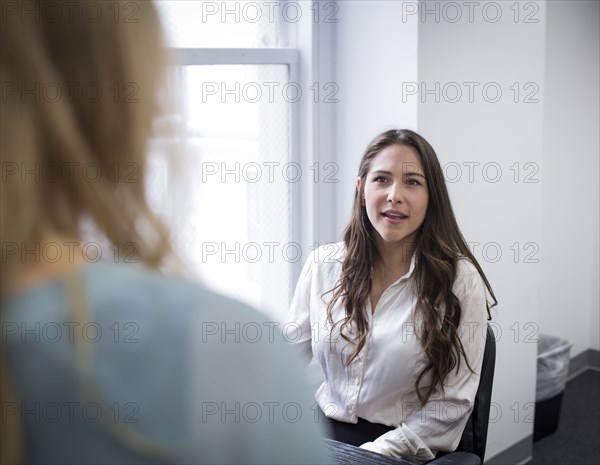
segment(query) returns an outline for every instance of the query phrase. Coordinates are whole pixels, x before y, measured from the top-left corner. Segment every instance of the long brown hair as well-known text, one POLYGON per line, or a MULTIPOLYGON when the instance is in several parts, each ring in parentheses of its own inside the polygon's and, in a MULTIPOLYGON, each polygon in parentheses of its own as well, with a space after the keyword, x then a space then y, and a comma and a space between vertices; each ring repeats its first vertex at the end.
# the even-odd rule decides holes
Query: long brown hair
POLYGON ((366 179, 373 159, 386 147, 396 144, 414 148, 419 155, 425 175, 429 198, 425 219, 418 233, 414 250, 416 257, 413 275, 417 294, 417 303, 414 317, 423 319, 418 335, 428 362, 416 380, 415 386, 421 405, 425 404, 438 385, 443 391, 445 378, 455 368, 459 369, 462 357, 471 369, 457 331, 462 317, 460 302, 452 290, 459 259, 466 258, 475 266, 493 300, 492 304, 487 303, 488 319, 491 319, 490 308, 498 304, 493 291, 482 269, 470 251, 456 221, 439 161, 433 148, 423 137, 411 130, 388 130, 377 136, 368 146, 360 162, 359 170, 360 188, 356 190, 351 218, 343 234, 346 251, 339 280, 331 291, 333 295, 327 306, 329 323, 333 325, 332 309, 339 299, 345 304, 346 316, 340 323, 341 337, 356 344, 345 363, 350 363, 364 347, 369 329, 364 307, 371 291, 373 265, 378 259, 378 253, 375 243, 375 232, 362 201, 366 179), (431 372, 432 383, 423 390, 420 385, 426 375, 431 372), (353 340, 343 331, 356 325, 357 335, 353 340))
MULTIPOLYGON (((151 2, 97 2, 82 0, 72 9, 54 3, 54 9, 39 1, 11 2, 11 8, 4 8, 0 36, 2 103, 0 107, 0 161, 2 168, 2 181, 0 185, 0 228, 2 251, 2 272, 0 276, 0 298, 5 298, 11 279, 23 266, 22 249, 34 250, 51 237, 80 238, 84 220, 114 245, 134 244, 135 258, 150 267, 157 268, 171 255, 168 233, 148 205, 145 195, 145 181, 147 142, 152 133, 153 121, 162 108, 159 93, 169 58, 162 52, 164 45, 157 12, 151 2)), ((9 415, 1 426, 1 463, 12 463, 23 460, 23 445, 19 443, 21 428, 17 415, 9 415)), ((19 394, 11 392, 3 349, 0 370, 2 385, 0 401, 4 405, 19 394)))

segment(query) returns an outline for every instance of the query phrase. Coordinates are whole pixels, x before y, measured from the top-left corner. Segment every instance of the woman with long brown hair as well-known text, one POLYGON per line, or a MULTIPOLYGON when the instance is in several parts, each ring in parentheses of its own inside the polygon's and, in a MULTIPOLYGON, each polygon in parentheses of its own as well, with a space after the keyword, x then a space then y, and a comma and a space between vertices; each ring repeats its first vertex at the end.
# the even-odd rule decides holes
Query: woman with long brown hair
POLYGON ((313 403, 303 387, 300 364, 259 313, 190 281, 166 275, 164 268, 174 261, 167 231, 145 201, 146 154, 162 108, 166 63, 158 16, 151 1, 131 2, 51 2, 39 1, 3 1, 0 39, 2 99, 0 110, 1 216, 0 224, 2 259, 0 285, 2 336, 0 343, 1 413, 0 463, 325 463, 318 427, 303 411, 313 403), (97 242, 86 239, 90 230, 103 239, 97 242))
POLYGON ((438 451, 451 451, 456 448, 471 410, 478 386, 490 307, 497 303, 486 276, 467 246, 456 222, 440 165, 434 150, 424 138, 411 130, 389 130, 376 137, 368 146, 360 162, 352 215, 341 243, 322 246, 308 259, 301 274, 287 320, 300 334, 295 340, 309 358, 314 358, 324 375, 315 395, 321 409, 330 420, 335 438, 383 454, 418 462, 432 460, 438 451))

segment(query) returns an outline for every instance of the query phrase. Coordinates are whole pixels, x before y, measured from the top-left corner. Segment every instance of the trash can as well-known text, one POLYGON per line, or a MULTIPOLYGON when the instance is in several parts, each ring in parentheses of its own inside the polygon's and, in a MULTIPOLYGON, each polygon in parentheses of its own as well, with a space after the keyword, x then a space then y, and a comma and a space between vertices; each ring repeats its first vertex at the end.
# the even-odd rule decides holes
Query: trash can
POLYGON ((534 442, 555 432, 558 427, 563 394, 568 374, 569 364, 569 355, 572 344, 567 340, 552 336, 540 334, 538 341, 535 417, 534 424, 534 442))

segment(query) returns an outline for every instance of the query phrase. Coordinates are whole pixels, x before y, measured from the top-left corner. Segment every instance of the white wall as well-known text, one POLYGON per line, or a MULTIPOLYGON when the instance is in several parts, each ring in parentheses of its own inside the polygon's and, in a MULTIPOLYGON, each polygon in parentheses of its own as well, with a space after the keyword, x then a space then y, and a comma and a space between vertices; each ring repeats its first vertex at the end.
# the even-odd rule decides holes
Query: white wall
MULTIPOLYGON (((541 272, 544 258, 540 246, 542 234, 542 182, 541 167, 543 163, 542 142, 545 28, 544 2, 538 2, 537 23, 516 22, 509 3, 499 2, 501 18, 495 23, 497 10, 474 10, 470 19, 465 8, 461 21, 453 22, 456 12, 440 10, 439 18, 429 14, 419 24, 419 81, 432 90, 438 82, 441 94, 437 103, 434 96, 420 93, 418 129, 434 146, 446 171, 450 191, 458 221, 468 242, 480 243, 475 253, 495 291, 499 304, 493 315, 497 339, 497 354, 492 414, 486 456, 491 457, 532 434, 532 415, 535 396, 536 352, 535 336, 541 308, 541 272), (451 82, 459 83, 463 91, 462 98, 455 103, 456 97, 451 82), (535 91, 537 102, 525 103, 524 99, 535 91), (502 95, 496 103, 495 89, 501 89, 502 95), (473 90, 472 98, 468 93, 470 85, 473 90)), ((426 1, 420 7, 434 12, 441 2, 426 1)))
POLYGON ((598 288, 600 280, 598 272, 598 244, 599 126, 599 30, 600 4, 596 1, 550 1, 547 8, 547 38, 544 149, 543 164, 543 201, 542 210, 543 222, 542 243, 543 257, 542 280, 542 311, 540 315, 540 325, 543 332, 566 338, 573 343, 571 357, 589 348, 600 349, 598 288))
POLYGON ((339 99, 335 109, 335 149, 340 169, 336 197, 336 230, 339 234, 334 240, 341 240, 341 234, 349 219, 359 161, 370 140, 384 130, 396 127, 416 128, 416 102, 403 104, 401 96, 401 81, 415 81, 417 77, 417 20, 402 22, 403 1, 340 1, 339 5, 338 22, 336 26, 336 52, 335 79, 340 88, 339 99))

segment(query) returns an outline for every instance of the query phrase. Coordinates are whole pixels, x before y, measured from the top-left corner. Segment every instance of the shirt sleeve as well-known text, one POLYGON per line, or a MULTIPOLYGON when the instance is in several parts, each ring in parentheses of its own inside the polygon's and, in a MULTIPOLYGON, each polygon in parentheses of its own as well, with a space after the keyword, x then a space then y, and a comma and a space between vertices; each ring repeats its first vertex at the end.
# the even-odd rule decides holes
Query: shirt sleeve
POLYGON ((313 260, 314 256, 312 253, 308 258, 304 265, 296 287, 289 311, 283 322, 282 330, 284 339, 296 346, 307 364, 311 361, 313 357, 311 343, 311 319, 310 315, 313 266, 313 260))
POLYGON ((398 457, 418 463, 423 463, 433 459, 438 451, 453 451, 457 447, 472 409, 478 387, 483 359, 487 329, 487 293, 483 281, 472 264, 464 260, 459 263, 459 272, 452 290, 460 301, 462 314, 460 327, 458 333, 473 373, 462 358, 458 371, 454 369, 445 380, 445 393, 441 392, 439 388, 435 390, 430 399, 422 408, 416 408, 400 425, 371 442, 365 443, 360 447, 385 455, 398 457))

